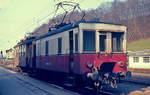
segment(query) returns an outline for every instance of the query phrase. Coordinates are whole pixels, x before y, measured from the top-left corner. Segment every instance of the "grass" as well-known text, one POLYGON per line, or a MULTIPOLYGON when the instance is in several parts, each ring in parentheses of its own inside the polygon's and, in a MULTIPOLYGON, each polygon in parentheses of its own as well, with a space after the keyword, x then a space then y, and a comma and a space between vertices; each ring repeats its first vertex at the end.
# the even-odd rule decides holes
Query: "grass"
POLYGON ((148 39, 144 39, 132 42, 128 43, 127 44, 127 50, 130 51, 136 51, 141 50, 150 49, 150 38, 148 39))

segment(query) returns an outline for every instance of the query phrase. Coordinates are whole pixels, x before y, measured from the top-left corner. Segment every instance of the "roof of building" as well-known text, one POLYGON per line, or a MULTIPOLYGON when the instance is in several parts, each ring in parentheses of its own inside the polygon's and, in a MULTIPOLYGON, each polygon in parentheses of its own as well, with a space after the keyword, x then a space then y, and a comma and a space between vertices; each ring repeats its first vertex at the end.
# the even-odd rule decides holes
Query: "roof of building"
POLYGON ((129 52, 128 53, 129 56, 150 56, 150 50, 143 50, 141 51, 129 52))
POLYGON ((6 49, 6 53, 11 52, 14 50, 11 48, 7 50, 6 49))

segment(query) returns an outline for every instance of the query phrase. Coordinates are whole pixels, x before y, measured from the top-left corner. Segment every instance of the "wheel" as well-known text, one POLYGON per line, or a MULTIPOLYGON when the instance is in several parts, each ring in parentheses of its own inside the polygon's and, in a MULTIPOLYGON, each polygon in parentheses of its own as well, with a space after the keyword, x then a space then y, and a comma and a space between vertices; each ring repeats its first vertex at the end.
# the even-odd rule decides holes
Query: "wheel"
POLYGON ((110 86, 113 88, 117 88, 117 82, 114 78, 112 81, 111 79, 110 86))
POLYGON ((102 82, 100 81, 96 82, 94 82, 94 88, 96 92, 96 95, 99 95, 100 90, 102 90, 102 82))

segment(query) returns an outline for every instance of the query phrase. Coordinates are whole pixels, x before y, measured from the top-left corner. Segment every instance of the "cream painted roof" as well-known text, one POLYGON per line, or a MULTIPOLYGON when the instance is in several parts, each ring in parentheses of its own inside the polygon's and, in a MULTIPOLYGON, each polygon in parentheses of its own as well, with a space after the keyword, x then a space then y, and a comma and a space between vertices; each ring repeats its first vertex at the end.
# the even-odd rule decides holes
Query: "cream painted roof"
POLYGON ((140 51, 130 52, 127 54, 130 56, 150 56, 150 50, 142 50, 144 51, 140 51))

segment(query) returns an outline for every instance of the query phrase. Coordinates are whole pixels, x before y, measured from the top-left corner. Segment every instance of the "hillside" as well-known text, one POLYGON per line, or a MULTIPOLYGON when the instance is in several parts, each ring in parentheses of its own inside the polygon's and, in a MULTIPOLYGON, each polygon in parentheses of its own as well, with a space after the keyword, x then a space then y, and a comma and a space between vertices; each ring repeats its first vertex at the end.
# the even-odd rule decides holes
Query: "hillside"
POLYGON ((132 42, 131 41, 128 45, 127 43, 127 50, 130 51, 134 51, 141 50, 150 49, 150 38, 146 39, 144 39, 132 42))
MULTIPOLYGON (((150 0, 127 0, 123 2, 122 2, 119 0, 114 0, 114 2, 107 2, 95 9, 80 11, 68 12, 67 16, 65 13, 60 15, 58 15, 54 18, 53 19, 49 19, 49 22, 46 24, 44 24, 39 27, 33 31, 32 36, 38 36, 48 32, 50 32, 49 29, 51 27, 55 27, 57 22, 57 25, 61 23, 63 19, 63 23, 69 23, 73 22, 80 21, 83 16, 84 21, 85 20, 88 20, 96 18, 98 18, 101 20, 99 21, 109 22, 113 23, 120 24, 127 26, 127 41, 130 42, 139 41, 137 40, 143 39, 150 38, 150 29, 149 31, 150 23, 150 10, 149 12, 150 6, 150 0)), ((129 48, 130 47, 132 51, 133 49, 131 48, 129 44, 129 48)), ((142 43, 141 40, 140 42, 142 43)), ((137 46, 136 48, 138 48, 137 46)))

